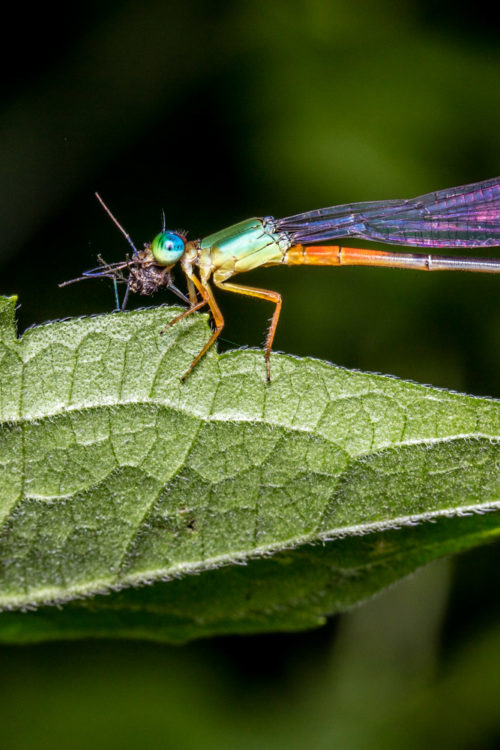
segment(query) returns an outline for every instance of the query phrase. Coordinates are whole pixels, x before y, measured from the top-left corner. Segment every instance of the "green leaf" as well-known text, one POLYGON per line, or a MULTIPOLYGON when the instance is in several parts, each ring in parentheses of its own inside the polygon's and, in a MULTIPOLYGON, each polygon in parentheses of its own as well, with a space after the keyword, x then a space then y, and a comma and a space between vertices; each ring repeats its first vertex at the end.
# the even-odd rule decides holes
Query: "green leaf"
POLYGON ((179 380, 209 334, 206 316, 193 315, 159 336, 159 331, 179 310, 165 307, 51 323, 29 330, 18 340, 14 328, 15 299, 0 298, 0 464, 0 640, 15 642, 88 636, 125 636, 177 641, 219 633, 295 630, 321 624, 326 616, 361 601, 430 560, 492 540, 500 534, 500 513, 500 496, 500 404, 377 375, 348 371, 319 361, 272 355, 272 385, 267 385, 262 351, 239 351, 218 355, 213 349, 183 384, 179 380))

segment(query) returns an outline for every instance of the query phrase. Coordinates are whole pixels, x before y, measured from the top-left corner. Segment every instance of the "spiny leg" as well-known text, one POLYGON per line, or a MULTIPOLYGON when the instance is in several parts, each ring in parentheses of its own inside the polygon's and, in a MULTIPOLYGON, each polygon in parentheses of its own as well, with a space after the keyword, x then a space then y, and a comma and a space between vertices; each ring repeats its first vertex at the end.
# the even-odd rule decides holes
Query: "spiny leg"
POLYGON ((196 293, 196 287, 191 277, 187 276, 187 281, 189 298, 192 306, 185 310, 177 316, 171 321, 160 331, 160 335, 163 335, 167 330, 178 322, 192 313, 200 309, 207 304, 209 304, 208 300, 202 294, 202 298, 199 302, 196 293))
MULTIPOLYGON (((207 343, 203 347, 202 349, 194 359, 188 369, 181 378, 183 382, 196 366, 201 359, 214 343, 224 328, 224 319, 220 310, 216 302, 208 282, 202 283, 194 275, 189 277, 202 297, 205 298, 201 301, 209 306, 213 319, 215 325, 215 329, 207 343)), ((197 307, 201 304, 199 303, 194 307, 197 307)))
POLYGON ((188 276, 187 278, 187 283, 189 299, 190 299, 192 305, 198 304, 197 303, 198 299, 196 291, 196 288, 192 281, 188 276))
POLYGON ((214 282, 216 286, 224 290, 269 301, 275 303, 275 308, 268 331, 265 344, 265 356, 267 381, 270 382, 270 357, 272 346, 276 331, 282 305, 282 297, 278 292, 241 285, 228 282, 218 282, 214 277, 214 282))
POLYGON ((208 305, 214 321, 215 329, 207 343, 203 347, 180 380, 184 381, 219 336, 224 327, 224 320, 221 312, 215 300, 211 289, 207 282, 203 283, 198 280, 194 275, 188 275, 188 285, 190 281, 194 294, 196 288, 202 297, 202 300, 198 302, 175 318, 160 332, 161 334, 176 323, 206 305, 208 305))
POLYGON ((196 311, 209 304, 207 299, 203 299, 194 305, 185 310, 168 323, 160 332, 160 335, 162 335, 170 328, 180 321, 196 311))

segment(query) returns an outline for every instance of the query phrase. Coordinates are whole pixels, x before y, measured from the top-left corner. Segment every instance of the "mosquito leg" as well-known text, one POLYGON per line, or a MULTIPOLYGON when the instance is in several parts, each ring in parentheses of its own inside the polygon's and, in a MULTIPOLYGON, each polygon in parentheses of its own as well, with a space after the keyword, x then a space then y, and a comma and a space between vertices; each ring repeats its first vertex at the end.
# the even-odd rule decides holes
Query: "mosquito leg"
MULTIPOLYGON (((126 307, 128 301, 130 289, 130 283, 131 282, 127 281, 126 287, 123 300, 121 306, 117 307, 123 311, 127 308, 126 307)), ((115 285, 116 287, 116 280, 114 280, 115 285)))

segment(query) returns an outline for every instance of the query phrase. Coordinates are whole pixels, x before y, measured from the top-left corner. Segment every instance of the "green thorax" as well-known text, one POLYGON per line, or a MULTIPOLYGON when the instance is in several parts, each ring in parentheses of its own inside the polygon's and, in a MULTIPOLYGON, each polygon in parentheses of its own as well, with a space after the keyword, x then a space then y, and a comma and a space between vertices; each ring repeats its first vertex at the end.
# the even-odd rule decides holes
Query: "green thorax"
POLYGON ((279 236, 265 230, 263 220, 255 217, 238 223, 208 236, 201 240, 201 249, 209 252, 213 266, 222 271, 237 273, 247 271, 265 265, 282 263, 284 254, 287 248, 279 236))

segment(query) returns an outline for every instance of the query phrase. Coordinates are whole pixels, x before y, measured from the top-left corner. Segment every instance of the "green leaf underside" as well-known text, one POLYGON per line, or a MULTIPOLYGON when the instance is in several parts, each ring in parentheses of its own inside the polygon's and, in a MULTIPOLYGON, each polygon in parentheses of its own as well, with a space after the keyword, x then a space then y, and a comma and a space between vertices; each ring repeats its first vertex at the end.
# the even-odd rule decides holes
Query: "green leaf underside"
POLYGON ((353 605, 430 560, 495 538, 500 532, 499 512, 500 498, 500 404, 377 375, 348 371, 323 362, 272 355, 272 385, 266 384, 263 352, 245 350, 218 355, 213 349, 183 384, 179 380, 208 336, 207 316, 193 315, 161 336, 158 332, 179 310, 165 307, 51 323, 28 331, 18 341, 14 329, 15 299, 0 298, 0 610, 0 640, 16 641, 96 635, 142 637, 179 641, 209 634, 307 628, 321 623, 326 615, 353 605))

